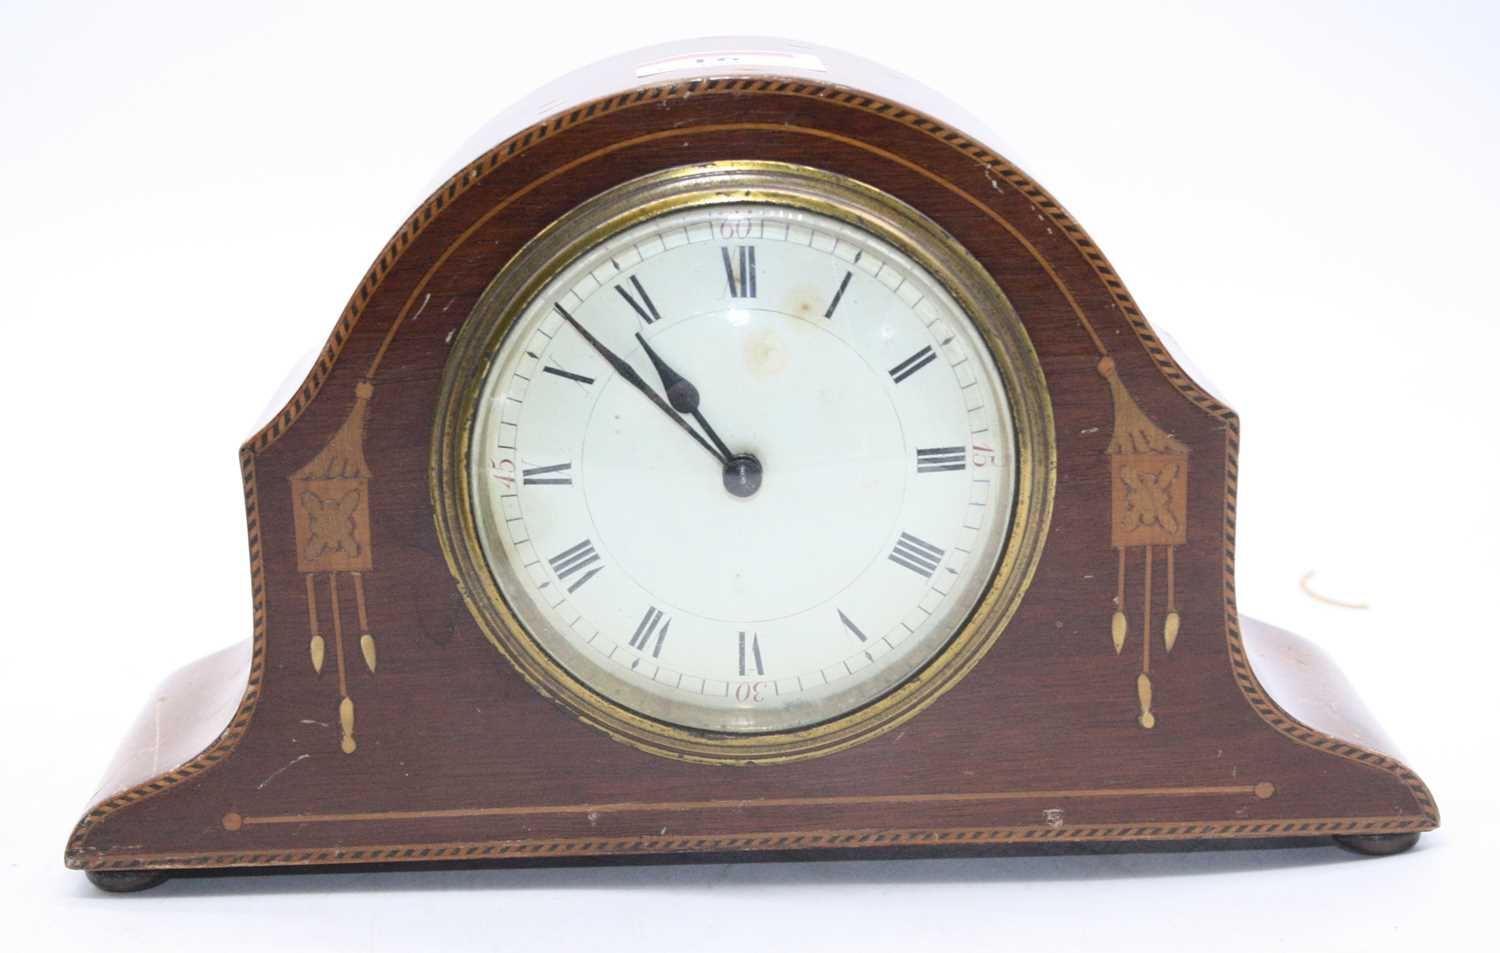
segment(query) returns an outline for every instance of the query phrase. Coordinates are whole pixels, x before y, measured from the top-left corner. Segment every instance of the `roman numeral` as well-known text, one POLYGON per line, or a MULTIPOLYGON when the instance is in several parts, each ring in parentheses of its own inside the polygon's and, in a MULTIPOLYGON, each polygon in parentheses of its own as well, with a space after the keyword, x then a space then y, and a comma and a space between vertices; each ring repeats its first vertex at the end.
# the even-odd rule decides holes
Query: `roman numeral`
POLYGON ((824 315, 825 319, 831 319, 841 300, 849 284, 852 277, 852 272, 847 271, 841 282, 833 298, 824 315))
POLYGON ((571 462, 558 464, 522 469, 523 485, 572 485, 571 462))
POLYGON ((552 366, 544 366, 543 371, 565 379, 576 381, 586 385, 594 383, 594 378, 589 377, 568 371, 552 366))
POLYGON ((936 354, 929 344, 918 351, 892 368, 889 372, 895 383, 900 383, 936 359, 936 354))
POLYGON ((670 624, 670 617, 665 617, 662 611, 652 606, 647 609, 629 643, 631 648, 644 652, 651 640, 654 633, 656 637, 654 647, 651 653, 653 658, 658 658, 670 624))
POLYGON ((652 301, 636 276, 631 276, 630 281, 639 295, 641 300, 639 303, 622 285, 616 284, 615 288, 620 295, 635 311, 646 324, 650 324, 660 320, 660 316, 652 301))
POLYGON ((846 628, 862 642, 867 641, 867 636, 840 610, 835 609, 840 620, 846 628))
POLYGON ((755 674, 764 676, 765 672, 761 651, 758 641, 758 635, 751 634, 747 644, 747 633, 743 631, 739 632, 738 646, 739 676, 745 676, 749 674, 750 663, 753 662, 755 674))
POLYGON ((736 246, 737 255, 732 258, 729 247, 720 247, 730 295, 735 298, 753 298, 757 297, 756 279, 755 246, 736 246))
POLYGON ((592 565, 599 562, 600 558, 591 541, 587 539, 552 557, 549 562, 560 581, 566 581, 568 577, 588 567, 588 571, 567 587, 571 594, 596 575, 604 567, 592 565))
POLYGON ((893 562, 928 579, 938 567, 944 555, 944 550, 934 545, 903 531, 889 559, 893 562))
POLYGON ((966 466, 966 455, 965 448, 961 446, 949 447, 916 449, 916 462, 918 474, 924 473, 963 470, 966 466))

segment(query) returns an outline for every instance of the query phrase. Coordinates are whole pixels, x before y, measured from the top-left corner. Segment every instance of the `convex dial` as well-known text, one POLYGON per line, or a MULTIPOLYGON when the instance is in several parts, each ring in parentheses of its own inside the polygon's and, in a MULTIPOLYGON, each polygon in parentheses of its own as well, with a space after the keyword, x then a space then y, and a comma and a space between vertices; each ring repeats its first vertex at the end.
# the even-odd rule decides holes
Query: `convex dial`
POLYGON ((678 725, 722 732, 778 731, 814 724, 866 704, 913 674, 954 635, 985 589, 1005 543, 1016 482, 1013 425, 1005 388, 976 326, 936 279, 896 247, 844 220, 790 205, 745 203, 708 205, 660 215, 616 234, 567 265, 533 298, 510 329, 482 385, 470 457, 474 513, 485 558, 524 626, 546 651, 592 689, 642 714, 678 725))

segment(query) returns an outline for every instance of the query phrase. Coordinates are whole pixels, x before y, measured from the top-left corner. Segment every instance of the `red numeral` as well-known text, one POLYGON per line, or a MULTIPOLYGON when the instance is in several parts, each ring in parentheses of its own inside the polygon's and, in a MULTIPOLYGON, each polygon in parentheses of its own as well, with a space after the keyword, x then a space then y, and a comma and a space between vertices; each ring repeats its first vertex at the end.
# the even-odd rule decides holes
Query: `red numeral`
POLYGON ((739 217, 722 219, 719 224, 720 237, 724 239, 741 239, 749 237, 751 233, 752 224, 749 218, 739 217))
POLYGON ((508 488, 514 488, 516 469, 514 461, 508 457, 497 460, 491 459, 491 474, 493 478, 501 482, 508 488))
POLYGON ((736 687, 735 696, 737 701, 742 702, 759 703, 763 701, 763 691, 768 683, 760 681, 739 683, 736 687))

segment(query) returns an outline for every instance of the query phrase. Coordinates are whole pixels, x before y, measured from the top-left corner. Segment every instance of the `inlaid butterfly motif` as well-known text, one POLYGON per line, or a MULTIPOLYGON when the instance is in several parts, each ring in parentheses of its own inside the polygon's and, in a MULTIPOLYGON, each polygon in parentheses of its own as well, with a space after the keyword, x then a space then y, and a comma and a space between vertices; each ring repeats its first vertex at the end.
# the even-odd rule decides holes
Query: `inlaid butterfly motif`
POLYGON ((354 488, 337 500, 324 499, 311 490, 302 492, 301 502, 308 514, 310 530, 307 553, 311 559, 327 553, 341 553, 351 556, 358 556, 361 546, 355 538, 356 524, 353 517, 360 498, 360 490, 354 488))
POLYGON ((1168 463, 1156 472, 1143 471, 1128 465, 1121 467, 1120 476, 1127 489, 1124 510, 1121 516, 1122 528, 1128 531, 1140 526, 1160 526, 1165 532, 1176 534, 1179 522, 1172 511, 1171 496, 1172 486, 1179 472, 1178 463, 1168 463))

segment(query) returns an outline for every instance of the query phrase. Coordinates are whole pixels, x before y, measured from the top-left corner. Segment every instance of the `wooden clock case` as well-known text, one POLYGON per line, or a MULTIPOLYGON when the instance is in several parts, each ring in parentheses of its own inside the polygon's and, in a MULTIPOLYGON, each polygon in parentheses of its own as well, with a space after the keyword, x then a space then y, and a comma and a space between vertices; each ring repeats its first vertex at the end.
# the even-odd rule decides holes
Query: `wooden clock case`
POLYGON ((1336 837, 1373 853, 1401 850, 1440 821, 1431 793, 1400 761, 1329 661, 1301 639, 1238 615, 1234 587, 1237 416, 1180 368, 1086 233, 1039 184, 953 123, 959 111, 871 64, 833 51, 762 42, 644 52, 598 66, 539 94, 546 114, 487 132, 390 241, 359 285, 309 374, 284 408, 240 449, 252 569, 253 639, 171 675, 138 721, 66 846, 66 862, 109 889, 137 889, 180 869, 659 855, 834 856, 872 848, 959 851, 985 845, 1336 837), (602 191, 665 169, 729 159, 794 163, 850 177, 909 204, 956 238, 1005 291, 1035 349, 1049 388, 1056 450, 1050 520, 1037 568, 1011 619, 973 669, 925 707, 848 745, 772 763, 704 763, 646 750, 538 691, 483 635, 446 559, 434 517, 434 426, 451 344, 495 274, 550 222, 602 191))

